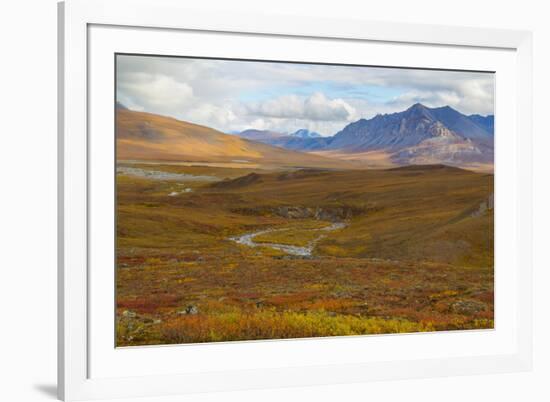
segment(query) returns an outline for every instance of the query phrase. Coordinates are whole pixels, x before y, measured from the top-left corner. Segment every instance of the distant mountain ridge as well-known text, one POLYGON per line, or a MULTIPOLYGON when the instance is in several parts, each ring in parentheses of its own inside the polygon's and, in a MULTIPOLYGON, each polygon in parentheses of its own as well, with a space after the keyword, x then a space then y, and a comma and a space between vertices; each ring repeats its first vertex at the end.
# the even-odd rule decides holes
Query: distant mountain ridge
POLYGON ((290 136, 300 138, 318 138, 322 136, 319 133, 311 131, 307 129, 300 129, 290 134, 290 136))
POLYGON ((248 129, 241 132, 237 132, 236 135, 243 138, 250 140, 257 141, 269 144, 272 140, 286 136, 286 134, 274 131, 266 130, 248 129))
POLYGON ((418 103, 401 112, 379 115, 369 119, 361 119, 348 125, 331 137, 293 136, 280 136, 263 139, 266 143, 288 149, 306 152, 316 152, 329 155, 345 155, 347 159, 353 159, 355 154, 358 159, 365 158, 374 152, 385 155, 388 162, 397 165, 433 163, 444 163, 457 166, 474 165, 493 165, 493 139, 494 117, 475 115, 467 116, 448 106, 433 108, 418 103))
POLYGON ((300 129, 290 134, 267 130, 248 129, 236 134, 236 135, 249 140, 258 141, 267 144, 295 151, 307 151, 317 149, 316 143, 326 145, 327 142, 319 133, 311 131, 307 129, 300 129), (311 150, 308 146, 310 139, 315 139, 311 142, 312 146, 311 150))

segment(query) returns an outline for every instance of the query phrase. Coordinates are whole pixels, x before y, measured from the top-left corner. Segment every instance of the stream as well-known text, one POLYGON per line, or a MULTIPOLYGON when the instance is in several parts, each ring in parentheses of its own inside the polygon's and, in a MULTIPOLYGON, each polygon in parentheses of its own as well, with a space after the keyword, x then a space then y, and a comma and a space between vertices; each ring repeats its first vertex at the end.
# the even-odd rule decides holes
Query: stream
POLYGON ((117 173, 127 175, 141 177, 156 180, 169 180, 189 182, 190 181, 202 181, 211 182, 220 181, 221 179, 217 177, 213 176, 203 175, 195 175, 184 173, 178 173, 159 171, 149 170, 133 167, 121 166, 117 166, 117 173))
MULTIPOLYGON (((276 243, 256 243, 254 240, 255 237, 263 234, 288 230, 290 229, 282 228, 284 229, 266 229, 228 238, 228 239, 237 243, 251 247, 268 247, 274 249, 279 250, 291 255, 302 256, 311 256, 315 245, 326 235, 321 233, 318 237, 311 241, 305 246, 302 247, 276 243)), ((332 225, 319 229, 311 229, 311 231, 328 232, 344 228, 348 224, 341 222, 330 224, 332 225)))

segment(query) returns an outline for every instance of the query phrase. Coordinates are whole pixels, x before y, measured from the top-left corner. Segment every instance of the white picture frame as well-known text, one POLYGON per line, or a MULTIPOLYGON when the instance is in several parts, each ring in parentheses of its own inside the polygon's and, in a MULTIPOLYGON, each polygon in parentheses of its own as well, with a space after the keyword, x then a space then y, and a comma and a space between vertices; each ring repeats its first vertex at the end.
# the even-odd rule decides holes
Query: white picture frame
MULTIPOLYGON (((58 393, 62 400, 157 396, 183 393, 357 382, 374 380, 507 372, 529 370, 532 364, 531 305, 532 189, 531 152, 532 38, 529 32, 488 29, 374 22, 355 20, 327 20, 304 17, 233 14, 214 15, 187 9, 179 0, 69 0, 59 4, 59 243, 58 393), (142 48, 153 53, 155 35, 212 35, 243 38, 252 37, 264 42, 282 39, 289 41, 322 41, 340 46, 367 44, 378 46, 418 46, 419 52, 446 48, 464 52, 476 52, 490 64, 493 50, 496 74, 502 68, 508 94, 513 94, 501 110, 506 110, 506 125, 499 133, 497 120, 496 174, 502 173, 509 179, 496 183, 498 204, 499 191, 514 200, 507 204, 510 236, 506 242, 507 255, 496 255, 497 265, 504 260, 507 268, 500 277, 508 283, 497 297, 511 301, 503 312, 496 303, 497 323, 492 337, 502 334, 502 348, 484 351, 475 348, 478 342, 493 342, 486 334, 469 331, 434 335, 457 347, 453 356, 442 357, 427 350, 434 339, 409 335, 374 337, 343 337, 335 340, 319 339, 238 343, 239 345, 220 344, 208 352, 209 345, 192 345, 126 350, 117 364, 105 356, 112 354, 114 347, 95 342, 94 312, 101 311, 93 295, 97 288, 91 289, 90 260, 93 256, 90 246, 90 209, 94 199, 90 190, 91 177, 96 166, 93 161, 104 156, 90 153, 97 126, 113 124, 106 116, 99 125, 89 110, 99 92, 95 71, 97 49, 108 55, 123 49, 139 31, 142 48), (390 345, 400 337, 406 337, 417 349, 414 356, 369 360, 356 351, 353 359, 344 353, 340 359, 316 359, 311 356, 321 349, 357 351, 371 343, 378 342, 390 345), (211 361, 195 371, 176 373, 170 355, 186 353, 196 359, 209 352, 229 359, 241 355, 241 365, 211 361), (147 365, 166 359, 168 369, 163 372, 134 372, 129 368, 141 359, 147 365), (244 357, 256 353, 276 354, 280 360, 264 361, 261 366, 244 357), (498 326, 498 314, 514 316, 509 325, 498 326), (95 369, 94 359, 117 370, 95 369), (301 360, 290 359, 301 350, 311 352, 301 360), (151 37, 150 44, 143 44, 143 35, 151 37), (498 143, 500 133, 508 139, 498 143)), ((397 63, 407 63, 404 53, 394 56, 397 63)), ((160 54, 173 51, 167 41, 160 54)), ((504 227, 496 221, 496 238, 504 227)), ((453 57, 448 57, 446 68, 453 64, 453 57)), ((475 65, 475 60, 466 60, 464 65, 475 65)), ((497 91, 496 103, 499 108, 499 95, 497 91)))

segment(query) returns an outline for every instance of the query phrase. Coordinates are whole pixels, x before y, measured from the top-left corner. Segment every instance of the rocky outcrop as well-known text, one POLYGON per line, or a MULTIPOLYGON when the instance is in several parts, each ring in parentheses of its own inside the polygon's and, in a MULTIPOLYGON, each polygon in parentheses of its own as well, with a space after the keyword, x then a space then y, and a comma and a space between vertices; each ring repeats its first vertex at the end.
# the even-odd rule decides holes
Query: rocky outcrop
POLYGON ((375 207, 339 206, 299 206, 291 205, 293 206, 263 207, 257 207, 249 208, 245 207, 233 209, 232 212, 245 215, 262 216, 279 216, 288 219, 313 219, 332 222, 336 223, 345 221, 357 216, 365 214, 376 209, 375 207))
POLYGON ((357 215, 364 211, 357 208, 347 207, 313 207, 291 206, 282 206, 274 209, 276 215, 291 219, 297 219, 312 218, 325 221, 338 222, 351 219, 355 215, 357 215))
POLYGON ((183 310, 177 312, 178 315, 195 315, 199 313, 198 307, 194 305, 189 305, 183 310))
POLYGON ((487 305, 482 302, 474 300, 461 300, 452 304, 451 309, 454 312, 458 314, 469 315, 475 314, 487 310, 487 305))
POLYGON ((314 219, 336 223, 346 221, 352 218, 372 212, 378 209, 376 206, 356 206, 352 205, 332 206, 314 206, 292 205, 284 205, 276 207, 269 206, 247 207, 235 208, 230 211, 239 214, 257 216, 279 216, 288 219, 314 219))

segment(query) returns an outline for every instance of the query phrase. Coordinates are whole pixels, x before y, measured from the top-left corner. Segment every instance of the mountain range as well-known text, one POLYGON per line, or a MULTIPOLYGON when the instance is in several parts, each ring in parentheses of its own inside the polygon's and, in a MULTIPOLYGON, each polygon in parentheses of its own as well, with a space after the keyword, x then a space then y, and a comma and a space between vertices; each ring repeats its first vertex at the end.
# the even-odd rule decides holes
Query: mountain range
POLYGON ((271 132, 255 140, 292 150, 319 154, 349 160, 369 160, 375 165, 397 165, 443 163, 455 166, 492 169, 494 150, 493 144, 494 130, 494 116, 465 115, 450 107, 428 108, 418 102, 402 112, 378 115, 370 119, 361 119, 348 125, 331 137, 287 135, 271 132))
POLYGON ((444 164, 477 170, 492 171, 494 154, 494 116, 465 115, 450 107, 428 108, 418 102, 402 112, 378 115, 370 119, 361 119, 347 125, 333 136, 323 137, 317 133, 304 129, 291 133, 251 129, 235 134, 226 134, 211 128, 160 115, 130 110, 117 103, 117 157, 121 159, 216 162, 240 162, 277 166, 337 168, 360 166, 379 168, 419 164, 444 164))

